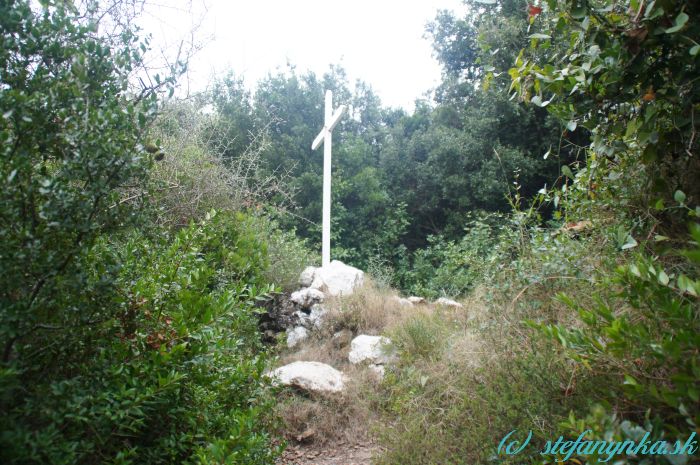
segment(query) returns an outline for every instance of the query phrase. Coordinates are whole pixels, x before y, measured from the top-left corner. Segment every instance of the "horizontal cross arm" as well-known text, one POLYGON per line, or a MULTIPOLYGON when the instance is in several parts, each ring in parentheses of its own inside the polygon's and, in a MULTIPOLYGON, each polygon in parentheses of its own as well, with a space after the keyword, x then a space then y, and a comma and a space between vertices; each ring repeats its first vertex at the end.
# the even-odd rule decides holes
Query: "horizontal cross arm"
POLYGON ((319 133, 314 140, 312 144, 312 150, 316 150, 321 144, 324 140, 326 134, 328 130, 324 127, 319 133))
POLYGON ((342 117, 346 110, 346 106, 344 105, 340 105, 332 117, 329 125, 328 123, 328 130, 331 132, 338 123, 341 117, 342 117))

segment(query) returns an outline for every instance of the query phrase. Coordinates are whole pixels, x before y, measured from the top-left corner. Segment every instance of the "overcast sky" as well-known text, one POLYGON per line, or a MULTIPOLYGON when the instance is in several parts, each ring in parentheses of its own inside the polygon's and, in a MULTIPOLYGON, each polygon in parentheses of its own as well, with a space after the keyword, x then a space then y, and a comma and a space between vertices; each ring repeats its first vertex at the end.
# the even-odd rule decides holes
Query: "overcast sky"
POLYGON ((194 4, 190 7, 187 0, 156 0, 160 5, 151 4, 141 24, 144 29, 153 34, 154 45, 179 43, 185 33, 198 25, 194 39, 205 46, 190 63, 189 81, 191 90, 201 90, 215 77, 231 70, 244 77, 249 87, 253 88, 256 81, 288 63, 294 64, 299 72, 310 70, 320 75, 332 64, 341 64, 348 73, 351 83, 357 78, 369 83, 385 105, 402 107, 412 111, 414 101, 440 82, 440 66, 433 57, 430 41, 424 38, 425 24, 433 19, 440 8, 459 12, 463 9, 460 0, 238 0, 191 0, 194 4))

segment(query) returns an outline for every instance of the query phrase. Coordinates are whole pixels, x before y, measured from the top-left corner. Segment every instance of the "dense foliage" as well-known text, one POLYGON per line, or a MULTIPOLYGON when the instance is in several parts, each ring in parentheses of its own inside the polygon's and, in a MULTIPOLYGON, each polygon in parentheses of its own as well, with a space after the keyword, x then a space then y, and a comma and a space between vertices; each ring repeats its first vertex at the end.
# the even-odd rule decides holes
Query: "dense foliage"
MULTIPOLYGON (((482 269, 478 298, 486 301, 471 308, 474 321, 460 324, 453 331, 423 322, 410 324, 397 336, 409 359, 387 383, 390 426, 384 433, 388 450, 382 463, 432 463, 436 456, 441 463, 550 463, 565 456, 544 457, 535 446, 513 456, 497 452, 498 441, 512 429, 531 431, 540 444, 558 437, 608 441, 641 440, 647 432, 651 441, 683 442, 697 432, 700 413, 698 356, 699 348, 698 192, 697 135, 699 33, 696 2, 591 1, 548 1, 530 4, 506 1, 483 0, 467 3, 470 8, 463 21, 446 13, 439 16, 435 36, 448 39, 438 50, 441 60, 452 60, 464 76, 443 82, 443 95, 471 92, 470 79, 489 91, 495 88, 534 109, 545 109, 561 123, 561 139, 544 156, 561 158, 561 175, 527 203, 515 194, 510 222, 503 222, 502 242, 478 253, 483 241, 477 240, 456 255, 470 263, 449 273, 459 280, 474 262, 473 250, 482 269), (473 367, 459 355, 460 344, 469 344, 478 334, 489 356, 473 357, 489 365, 473 367), (435 349, 435 342, 455 339, 451 350, 435 349), (506 251, 490 266, 483 259, 506 251), (488 308, 488 317, 479 319, 482 304, 488 308), (551 218, 547 226, 541 213, 550 212, 551 218), (455 387, 464 397, 452 397, 455 387)), ((697 463, 697 446, 680 455, 619 454, 609 459, 603 454, 573 454, 574 463, 697 463)), ((457 260, 442 252, 445 261, 431 279, 457 260)), ((430 249, 452 249, 438 240, 430 249)))
MULTIPOLYGON (((367 84, 358 81, 351 88, 342 69, 333 66, 321 79, 311 72, 300 76, 293 67, 261 81, 252 96, 245 88, 241 80, 231 76, 220 81, 210 97, 222 120, 227 122, 235 133, 264 128, 269 130, 269 145, 260 153, 269 174, 283 169, 289 174, 296 208, 290 208, 279 220, 317 247, 320 241, 320 213, 322 157, 310 150, 309 144, 322 124, 323 89, 332 89, 336 103, 350 106, 349 117, 342 120, 334 137, 332 234, 334 257, 364 268, 383 262, 392 271, 393 284, 407 290, 424 285, 409 273, 414 260, 422 260, 415 251, 429 246, 430 235, 454 242, 461 241, 472 211, 505 212, 511 208, 508 194, 516 190, 521 197, 532 197, 546 184, 552 184, 559 174, 559 159, 544 155, 559 143, 560 124, 543 109, 519 106, 494 86, 487 92, 481 91, 475 76, 465 81, 462 76, 466 68, 483 69, 481 62, 475 55, 465 63, 454 57, 459 54, 440 51, 452 47, 449 18, 441 16, 433 27, 436 48, 445 68, 445 82, 435 106, 424 100, 417 101, 414 113, 384 108, 367 84)), ((465 290, 464 286, 445 288, 428 285, 430 294, 452 293, 465 290)), ((224 156, 234 160, 241 156, 243 144, 234 143, 224 156)), ((564 148, 560 151, 564 159, 576 150, 564 148)))
POLYGON ((157 85, 136 94, 129 90, 129 76, 141 63, 144 46, 128 28, 107 40, 99 35, 92 2, 81 12, 68 3, 10 1, 0 4, 1 49, 0 54, 0 176, 3 180, 0 205, 0 341, 3 351, 0 372, 0 456, 3 463, 273 463, 274 453, 268 433, 270 402, 268 383, 263 376, 267 354, 260 343, 253 305, 257 297, 268 291, 266 246, 255 234, 251 221, 240 214, 208 214, 178 230, 154 220, 162 216, 162 207, 143 208, 149 191, 133 187, 147 185, 155 155, 145 140, 157 110, 157 85))
MULTIPOLYGON (((588 439, 636 439, 648 432, 653 440, 686 440, 700 423, 700 303, 698 120, 700 39, 697 1, 553 0, 530 4, 513 0, 467 0, 464 17, 441 11, 427 29, 444 74, 433 101, 419 100, 413 113, 383 107, 366 82, 350 84, 339 66, 320 77, 291 68, 267 76, 251 93, 233 73, 217 82, 211 91, 188 102, 163 101, 158 92, 169 89, 182 64, 150 86, 133 87, 148 47, 124 21, 107 37, 99 28, 99 2, 8 1, 0 4, 0 178, 5 182, 0 197, 0 454, 3 463, 275 463, 273 400, 265 372, 269 354, 258 335, 255 302, 276 288, 294 289, 300 269, 312 262, 306 245, 319 246, 322 156, 309 148, 322 123, 323 92, 328 89, 351 110, 336 129, 333 174, 333 256, 367 270, 377 283, 427 297, 468 296, 469 309, 419 313, 396 324, 391 335, 402 357, 388 373, 374 402, 386 420, 379 436, 387 448, 379 463, 544 463, 537 449, 518 456, 497 456, 496 445, 512 429, 532 430, 538 441, 583 435, 588 439)), ((618 456, 615 463, 691 463, 697 456, 618 456)), ((578 456, 578 462, 596 463, 598 456, 578 456)))
MULTIPOLYGON (((622 251, 644 246, 638 257, 628 259, 613 273, 605 273, 596 289, 597 302, 591 306, 581 305, 574 297, 563 295, 559 298, 578 313, 585 328, 545 325, 544 330, 568 349, 585 372, 594 367, 609 369, 619 379, 596 411, 581 421, 572 417, 566 425, 573 433, 591 429, 590 438, 615 437, 632 440, 648 430, 653 438, 670 441, 687 439, 700 420, 700 374, 696 360, 700 345, 698 319, 698 210, 687 207, 698 202, 698 168, 695 112, 700 104, 697 82, 700 26, 689 18, 697 18, 697 5, 692 2, 626 2, 569 4, 550 0, 540 14, 530 17, 534 28, 531 47, 521 53, 510 73, 515 91, 526 100, 548 108, 572 128, 583 124, 593 135, 583 164, 571 182, 572 197, 563 206, 563 214, 575 220, 604 208, 622 213, 623 220, 618 223, 618 243, 622 251), (687 221, 691 224, 692 238, 685 233, 687 221), (671 249, 692 249, 679 255, 671 249), (616 290, 614 299, 607 290, 616 290)), ((689 456, 678 456, 677 463, 687 463, 689 456)))

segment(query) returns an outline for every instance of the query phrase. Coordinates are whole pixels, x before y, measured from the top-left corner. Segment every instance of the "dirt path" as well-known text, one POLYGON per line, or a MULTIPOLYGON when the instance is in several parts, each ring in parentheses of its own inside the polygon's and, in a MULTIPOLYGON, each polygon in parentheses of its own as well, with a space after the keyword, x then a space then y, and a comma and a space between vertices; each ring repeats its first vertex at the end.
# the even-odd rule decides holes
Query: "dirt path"
POLYGON ((289 445, 282 456, 278 461, 278 465, 371 465, 371 459, 373 455, 377 450, 376 446, 369 444, 345 444, 341 443, 324 447, 296 445, 289 445))

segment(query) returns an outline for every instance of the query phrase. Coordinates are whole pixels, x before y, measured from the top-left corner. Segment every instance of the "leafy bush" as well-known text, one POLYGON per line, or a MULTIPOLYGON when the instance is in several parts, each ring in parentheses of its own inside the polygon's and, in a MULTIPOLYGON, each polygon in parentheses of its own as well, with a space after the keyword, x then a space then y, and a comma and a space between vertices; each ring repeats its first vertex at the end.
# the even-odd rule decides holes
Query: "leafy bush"
MULTIPOLYGON (((700 195, 697 180, 700 169, 696 154, 700 143, 695 135, 700 127, 700 123, 695 116, 700 90, 695 83, 699 75, 697 62, 700 51, 700 23, 690 19, 698 17, 698 4, 692 1, 658 2, 651 3, 634 0, 618 0, 606 3, 547 0, 538 13, 529 16, 532 32, 530 46, 522 50, 509 74, 512 78, 512 90, 523 100, 547 109, 563 121, 569 132, 583 127, 592 134, 585 163, 579 162, 587 182, 572 187, 586 193, 588 198, 578 200, 577 210, 586 209, 600 195, 617 198, 616 204, 639 209, 672 199, 677 189, 685 192, 692 205, 700 195)), ((668 228, 683 223, 683 216, 666 214, 664 220, 668 228)))
POLYGON ((266 359, 258 338, 252 302, 269 289, 262 274, 267 266, 264 244, 241 216, 217 216, 175 232, 148 223, 149 215, 121 195, 147 179, 151 156, 142 139, 156 113, 157 86, 135 95, 129 90, 129 74, 140 65, 145 46, 127 28, 107 40, 100 37, 95 20, 96 2, 75 3, 13 1, 0 4, 0 176, 5 184, 0 194, 0 343, 4 351, 0 363, 0 460, 4 463, 181 463, 207 460, 234 463, 272 463, 275 455, 267 431, 270 408, 267 383, 262 375, 266 359))
POLYGON ((270 289, 258 283, 265 264, 253 235, 237 228, 242 218, 215 218, 172 234, 162 231, 155 239, 132 233, 120 244, 104 238, 79 260, 86 277, 84 292, 87 297, 103 286, 103 307, 93 308, 91 323, 54 329, 49 342, 42 338, 24 342, 22 350, 34 355, 28 361, 3 373, 5 412, 2 427, 3 454, 8 463, 93 463, 100 460, 121 463, 145 463, 180 462, 193 457, 217 457, 223 453, 234 463, 271 463, 273 455, 265 428, 271 403, 263 372, 267 360, 258 336, 253 305, 256 297, 270 289))
MULTIPOLYGON (((562 185, 550 192, 554 200, 564 199, 559 216, 595 216, 610 222, 609 235, 617 251, 603 258, 608 262, 597 275, 590 301, 568 292, 557 297, 579 318, 573 322, 538 325, 555 341, 563 345, 578 365, 583 379, 594 372, 608 372, 614 381, 593 411, 574 413, 561 426, 562 433, 575 436, 588 430, 587 439, 638 439, 645 430, 655 439, 685 439, 698 426, 698 298, 698 228, 693 226, 694 249, 680 257, 672 251, 686 241, 681 231, 686 221, 697 221, 700 210, 688 207, 698 200, 697 119, 698 87, 693 84, 698 78, 697 56, 700 51, 696 3, 687 1, 663 2, 614 1, 603 5, 549 0, 529 16, 534 32, 529 48, 523 50, 510 71, 513 90, 524 100, 549 109, 572 131, 583 125, 593 136, 586 150, 586 160, 575 174, 566 167, 562 185), (643 249, 635 258, 625 255, 635 248, 643 249), (620 264, 614 272, 608 271, 613 260, 620 264)), ((652 463, 654 457, 618 457, 620 463, 652 463)), ((690 458, 679 455, 668 460, 685 464, 690 458)))
POLYGON ((447 241, 443 236, 429 236, 427 248, 415 250, 412 254, 404 256, 398 267, 395 278, 402 289, 409 293, 429 297, 464 295, 475 288, 479 283, 487 281, 494 271, 498 262, 506 257, 512 247, 506 237, 512 237, 512 231, 508 226, 504 215, 492 213, 487 215, 480 215, 468 222, 465 227, 466 233, 459 242, 447 241))
MULTIPOLYGON (((700 422, 700 390, 700 372, 696 355, 700 349, 700 322, 698 318, 700 287, 697 266, 700 262, 700 225, 693 228, 695 248, 686 254, 696 265, 671 273, 649 258, 643 257, 618 268, 611 282, 600 285, 619 288, 618 299, 612 301, 599 297, 596 306, 586 308, 564 294, 559 295, 560 300, 576 311, 585 326, 581 328, 570 328, 559 325, 545 325, 539 326, 545 333, 565 347, 584 372, 603 369, 615 374, 617 379, 604 403, 584 419, 575 419, 574 414, 563 426, 572 433, 579 434, 590 428, 588 439, 601 439, 615 432, 622 439, 636 439, 633 430, 649 431, 655 440, 663 439, 672 442, 676 439, 684 441, 700 422), (619 417, 623 417, 625 426, 621 429, 619 417)), ((688 460, 679 455, 678 460, 688 460)))
POLYGON ((276 221, 272 220, 268 215, 257 214, 249 217, 247 228, 256 232, 257 236, 265 238, 267 264, 263 272, 266 281, 280 287, 286 291, 292 291, 297 289, 299 276, 305 267, 318 264, 313 261, 313 257, 318 255, 311 252, 307 241, 297 237, 294 231, 282 230, 276 221))
MULTIPOLYGON (((67 310, 62 296, 78 293, 86 277, 77 267, 74 258, 86 249, 101 234, 117 229, 129 219, 127 206, 118 203, 118 188, 130 180, 144 175, 148 165, 147 155, 140 142, 140 136, 155 111, 155 94, 138 102, 127 100, 125 76, 139 59, 137 38, 125 31, 120 48, 109 49, 97 39, 94 25, 85 25, 65 6, 57 5, 43 15, 34 15, 28 2, 3 3, 0 10, 3 50, 0 54, 0 104, 1 176, 6 182, 0 194, 0 292, 3 310, 0 316, 0 339, 3 345, 3 363, 9 363, 22 339, 61 321, 67 310)), ((72 317, 82 309, 75 306, 68 312, 72 317)))

